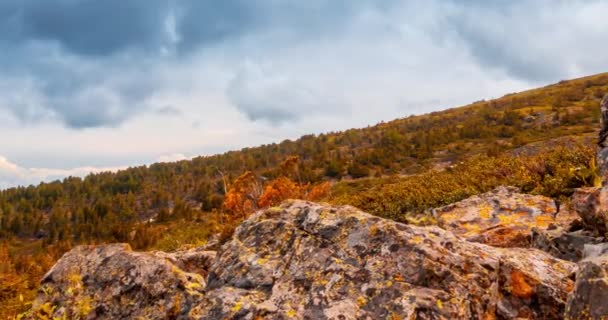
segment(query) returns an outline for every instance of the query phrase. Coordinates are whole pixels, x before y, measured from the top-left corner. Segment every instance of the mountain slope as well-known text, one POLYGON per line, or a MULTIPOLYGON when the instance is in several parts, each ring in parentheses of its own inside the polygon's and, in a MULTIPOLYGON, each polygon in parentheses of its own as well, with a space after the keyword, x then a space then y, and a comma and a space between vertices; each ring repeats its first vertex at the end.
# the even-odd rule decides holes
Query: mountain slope
POLYGON ((0 272, 0 304, 12 312, 23 309, 43 273, 64 252, 74 245, 83 243, 128 242, 135 248, 176 248, 186 243, 206 240, 226 218, 222 206, 226 190, 236 177, 250 169, 262 183, 282 175, 281 163, 291 156, 299 156, 298 178, 302 184, 329 181, 335 182, 329 202, 353 204, 371 213, 398 220, 417 220, 416 214, 490 189, 500 184, 514 184, 529 192, 558 197, 569 194, 574 187, 594 184, 594 144, 585 138, 592 136, 599 120, 598 100, 608 91, 608 74, 599 74, 486 101, 479 101, 466 106, 419 116, 413 116, 364 128, 318 135, 307 135, 299 139, 179 162, 137 167, 115 173, 94 174, 84 178, 68 178, 61 181, 0 191, 0 258, 8 262, 0 272))
POLYGON ((280 174, 279 164, 292 154, 300 157, 300 176, 306 183, 328 179, 355 178, 417 173, 429 166, 443 165, 480 153, 494 154, 532 142, 558 137, 593 132, 599 117, 598 102, 604 92, 608 92, 608 74, 599 74, 520 93, 507 95, 499 99, 477 102, 466 106, 420 116, 413 116, 361 129, 353 129, 342 132, 304 136, 297 140, 228 152, 220 155, 196 158, 192 160, 132 168, 116 173, 104 173, 91 175, 84 179, 68 178, 63 181, 0 191, 0 236, 41 236, 53 232, 53 222, 70 219, 80 223, 97 225, 99 221, 127 221, 152 217, 164 208, 184 211, 186 206, 207 211, 220 208, 224 191, 222 175, 228 182, 248 169, 267 178, 274 178, 280 174))

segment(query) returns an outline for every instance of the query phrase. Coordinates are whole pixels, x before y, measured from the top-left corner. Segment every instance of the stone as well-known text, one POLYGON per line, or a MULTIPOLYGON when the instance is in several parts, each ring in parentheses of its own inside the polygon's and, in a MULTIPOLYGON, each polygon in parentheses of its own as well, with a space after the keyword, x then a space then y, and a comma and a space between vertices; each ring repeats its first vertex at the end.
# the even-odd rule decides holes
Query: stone
POLYGON ((171 253, 161 252, 154 252, 153 254, 157 256, 168 260, 173 264, 184 271, 198 274, 206 278, 208 274, 208 270, 216 256, 216 251, 208 251, 206 247, 183 251, 179 251, 171 253))
POLYGON ((571 232, 566 231, 564 228, 558 228, 542 230, 534 228, 532 231, 532 247, 545 251, 557 258, 570 261, 577 262, 585 257, 585 252, 589 244, 595 244, 603 242, 604 238, 595 236, 594 233, 586 230, 579 230, 571 232))
POLYGON ((597 161, 601 179, 602 179, 602 186, 604 187, 608 185, 608 119, 608 94, 606 94, 602 100, 600 104, 601 122, 601 127, 598 138, 598 145, 599 149, 597 153, 597 161))
POLYGON ((576 280, 573 291, 568 300, 565 315, 565 319, 572 320, 599 320, 608 319, 608 255, 599 255, 597 256, 592 256, 581 261, 578 266, 579 270, 576 275, 576 280))
POLYGON ((122 246, 78 247, 64 256, 43 280, 42 288, 35 302, 35 312, 40 312, 45 304, 56 317, 79 315, 83 317, 105 319, 142 317, 149 319, 446 319, 563 319, 568 294, 573 288, 572 276, 577 264, 555 258, 540 250, 523 248, 500 248, 467 241, 435 226, 423 227, 407 225, 373 216, 349 206, 336 207, 302 201, 289 201, 280 206, 261 211, 253 215, 238 227, 231 240, 222 246, 209 266, 204 264, 194 270, 207 269, 206 281, 197 273, 189 273, 182 270, 181 254, 169 258, 157 253, 135 253, 122 246), (82 276, 76 291, 69 292, 72 271, 82 276), (80 310, 74 304, 74 299, 86 299, 88 307, 80 310))
POLYGON ((559 319, 562 315, 567 294, 572 286, 571 274, 575 268, 574 264, 556 259, 538 250, 524 249, 502 249, 465 241, 438 227, 413 227, 369 215, 350 207, 329 207, 298 201, 258 213, 240 226, 231 241, 222 248, 208 278, 207 296, 224 297, 221 309, 214 303, 201 305, 192 312, 204 318, 233 318, 246 307, 246 313, 240 316, 273 318, 344 319, 373 319, 395 317, 410 319, 457 319, 499 317, 507 319, 528 316, 559 319), (543 301, 543 308, 538 307, 538 301, 543 301))
POLYGON ((150 253, 134 252, 125 243, 99 246, 79 246, 65 254, 42 279, 38 295, 33 305, 31 319, 85 319, 134 319, 138 318, 157 319, 185 318, 192 307, 201 299, 206 282, 200 274, 185 272, 167 260, 150 253))
POLYGON ((608 254, 608 243, 601 243, 597 244, 585 244, 584 247, 583 256, 584 258, 588 258, 595 257, 603 255, 608 254))
POLYGON ((605 187, 599 188, 588 187, 578 189, 573 193, 571 200, 571 206, 576 213, 581 217, 584 227, 589 230, 596 232, 600 236, 604 236, 608 230, 608 189, 604 188, 605 187))
POLYGON ((489 192, 471 197, 456 203, 435 209, 434 214, 439 226, 470 241, 478 242, 499 247, 529 247, 531 243, 532 227, 543 231, 558 223, 564 224, 569 222, 556 219, 558 209, 554 200, 546 197, 520 193, 518 188, 501 186, 489 192))

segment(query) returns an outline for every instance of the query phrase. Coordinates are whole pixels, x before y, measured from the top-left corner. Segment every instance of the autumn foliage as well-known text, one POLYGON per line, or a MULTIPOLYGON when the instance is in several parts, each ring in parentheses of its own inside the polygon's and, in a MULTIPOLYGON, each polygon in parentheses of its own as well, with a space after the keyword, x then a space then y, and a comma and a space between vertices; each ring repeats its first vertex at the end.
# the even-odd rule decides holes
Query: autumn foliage
POLYGON ((295 183, 288 178, 284 177, 280 177, 270 182, 265 188, 264 191, 257 204, 261 207, 268 207, 276 205, 286 199, 295 198, 302 198, 302 186, 295 183))
POLYGON ((225 209, 237 216, 243 217, 248 213, 258 208, 257 203, 261 193, 261 187, 257 177, 253 172, 247 171, 236 179, 225 196, 224 205, 225 209))
POLYGON ((309 183, 304 184, 299 181, 299 157, 295 156, 289 156, 280 166, 280 170, 282 175, 273 180, 269 181, 262 187, 264 179, 256 176, 253 172, 249 171, 238 177, 232 185, 226 195, 224 203, 224 208, 235 217, 243 218, 257 209, 278 205, 283 201, 289 199, 303 199, 317 201, 327 196, 331 187, 330 182, 323 182, 312 185, 309 183), (293 181, 290 177, 296 178, 298 182, 293 181))

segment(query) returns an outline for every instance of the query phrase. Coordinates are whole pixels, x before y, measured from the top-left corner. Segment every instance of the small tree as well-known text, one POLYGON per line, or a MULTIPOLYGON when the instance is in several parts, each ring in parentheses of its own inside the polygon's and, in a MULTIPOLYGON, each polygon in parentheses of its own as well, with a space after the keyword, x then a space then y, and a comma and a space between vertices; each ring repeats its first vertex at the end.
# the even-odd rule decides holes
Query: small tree
POLYGON ((251 171, 247 171, 236 179, 226 194, 224 201, 224 207, 230 212, 240 217, 245 217, 248 213, 258 209, 257 204, 262 193, 262 188, 255 174, 251 171))
POLYGON ((300 198, 302 195, 302 188, 298 185, 288 178, 284 177, 280 177, 270 182, 265 188, 264 191, 258 203, 259 207, 268 207, 276 205, 283 201, 287 199, 294 198, 300 198))

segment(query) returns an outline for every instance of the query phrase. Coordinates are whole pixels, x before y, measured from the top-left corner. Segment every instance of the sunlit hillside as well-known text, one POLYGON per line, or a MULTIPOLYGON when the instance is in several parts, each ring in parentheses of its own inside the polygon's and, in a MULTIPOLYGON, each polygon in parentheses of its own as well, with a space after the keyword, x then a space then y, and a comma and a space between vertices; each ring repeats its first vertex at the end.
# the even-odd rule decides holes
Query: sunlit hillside
POLYGON ((172 250, 190 244, 200 244, 215 233, 226 233, 228 228, 257 208, 275 204, 286 197, 308 197, 341 204, 351 204, 378 215, 402 221, 433 223, 425 219, 425 211, 504 184, 515 185, 527 192, 559 197, 569 195, 574 188, 596 183, 593 136, 598 128, 600 99, 608 90, 608 74, 598 74, 545 87, 429 114, 404 118, 364 128, 324 134, 304 136, 297 140, 249 148, 191 160, 132 168, 115 173, 102 173, 32 186, 0 191, 0 259, 7 262, 0 267, 0 315, 12 316, 27 308, 38 280, 60 255, 74 245, 83 243, 128 242, 136 249, 158 248, 172 250))

